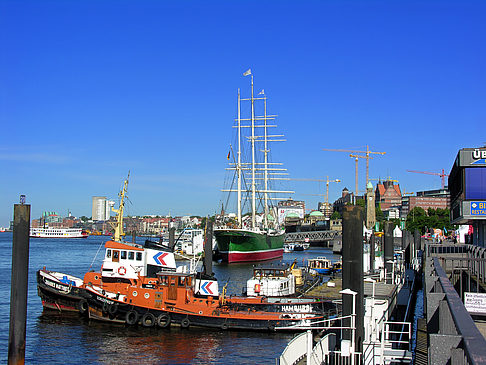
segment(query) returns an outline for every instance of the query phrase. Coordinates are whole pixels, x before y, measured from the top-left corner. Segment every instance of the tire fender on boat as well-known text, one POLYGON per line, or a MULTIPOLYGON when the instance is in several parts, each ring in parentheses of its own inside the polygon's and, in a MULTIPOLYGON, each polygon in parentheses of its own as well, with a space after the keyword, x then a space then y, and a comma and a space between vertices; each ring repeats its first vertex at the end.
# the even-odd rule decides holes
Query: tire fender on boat
POLYGON ((223 324, 222 322, 221 329, 223 330, 227 330, 229 326, 228 325, 225 321, 223 324))
POLYGON ((166 313, 161 313, 157 318, 157 325, 162 328, 166 328, 170 326, 171 322, 171 320, 170 315, 166 313))
POLYGON ((117 313, 118 309, 118 304, 116 303, 112 303, 114 304, 110 304, 108 308, 108 313, 111 315, 115 315, 117 313))
POLYGON ((145 327, 152 327, 154 326, 156 321, 155 317, 152 313, 148 312, 144 314, 143 315, 141 321, 142 325, 145 327))
POLYGON ((109 308, 109 304, 107 302, 103 302, 102 309, 103 312, 106 313, 108 312, 109 308))
POLYGON ((81 314, 85 314, 88 310, 88 304, 86 299, 81 299, 78 304, 78 309, 81 314))
POLYGON ((139 316, 138 312, 134 311, 136 310, 131 310, 126 313, 125 320, 128 325, 134 325, 138 322, 139 316))
POLYGON ((190 324, 190 322, 188 318, 183 318, 185 319, 182 319, 180 324, 182 328, 188 328, 190 324))

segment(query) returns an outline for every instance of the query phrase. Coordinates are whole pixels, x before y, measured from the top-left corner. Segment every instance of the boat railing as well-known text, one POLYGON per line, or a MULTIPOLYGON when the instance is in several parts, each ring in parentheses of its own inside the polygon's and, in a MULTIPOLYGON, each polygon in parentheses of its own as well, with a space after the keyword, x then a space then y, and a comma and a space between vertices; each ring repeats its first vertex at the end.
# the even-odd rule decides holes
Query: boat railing
POLYGON ((291 365, 295 364, 306 357, 307 352, 308 336, 307 332, 303 332, 292 339, 288 344, 282 353, 279 359, 279 365, 291 365))
POLYGON ((345 349, 336 350, 336 335, 333 333, 328 333, 312 348, 313 341, 312 332, 309 330, 294 337, 288 344, 277 361, 279 365, 292 365, 300 363, 305 359, 305 363, 310 365, 331 364, 336 365, 361 364, 362 353, 358 352, 351 353, 345 349))

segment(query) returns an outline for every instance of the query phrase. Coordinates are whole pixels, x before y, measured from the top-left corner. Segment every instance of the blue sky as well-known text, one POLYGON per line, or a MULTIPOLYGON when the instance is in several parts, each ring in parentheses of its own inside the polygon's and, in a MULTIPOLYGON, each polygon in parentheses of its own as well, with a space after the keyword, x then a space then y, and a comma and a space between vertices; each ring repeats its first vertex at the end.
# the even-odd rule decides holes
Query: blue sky
MULTIPOLYGON (((248 96, 248 79, 241 74, 251 67, 257 89, 265 88, 269 112, 278 114, 279 131, 285 134, 288 142, 276 146, 273 152, 295 178, 323 179, 327 176, 341 179, 343 183, 330 185, 330 201, 336 200, 344 187, 354 191, 354 160, 345 152, 324 152, 323 148, 362 150, 368 144, 371 150, 387 153, 370 161, 370 177, 398 179, 403 191, 412 192, 440 188, 440 177, 410 173, 405 170, 449 172, 459 148, 482 146, 486 141, 483 125, 486 119, 486 29, 484 1, 144 1, 5 1, 0 2, 0 170, 0 226, 7 226, 20 194, 25 194, 32 207, 32 218, 37 218, 45 210, 91 216, 91 197, 99 194, 115 199, 124 178, 131 170, 129 214, 207 215, 219 210, 233 120, 236 115, 237 88, 248 96)), ((326 192, 324 183, 292 181, 288 187, 297 192, 292 198, 306 201, 308 208, 316 208, 320 197, 310 195, 326 192)), ((365 186, 365 162, 359 160, 360 188, 365 186)))

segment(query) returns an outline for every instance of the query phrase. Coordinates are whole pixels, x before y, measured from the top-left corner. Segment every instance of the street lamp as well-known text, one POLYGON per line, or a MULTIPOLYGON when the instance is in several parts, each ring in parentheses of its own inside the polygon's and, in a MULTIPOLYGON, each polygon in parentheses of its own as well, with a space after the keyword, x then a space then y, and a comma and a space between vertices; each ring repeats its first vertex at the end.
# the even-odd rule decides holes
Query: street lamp
POLYGON ((375 280, 371 278, 365 278, 364 280, 365 282, 369 282, 372 283, 372 297, 374 300, 375 296, 375 288, 376 280, 375 280))
POLYGON ((340 182, 342 181, 338 179, 330 180, 329 181, 329 176, 327 176, 326 183, 326 208, 329 204, 329 183, 332 182, 340 182))
POLYGON ((351 365, 354 365, 355 359, 355 337, 356 323, 355 325, 356 319, 356 296, 358 293, 348 288, 345 289, 338 292, 341 294, 350 295, 354 296, 353 297, 353 301, 351 319, 351 328, 352 332, 351 337, 351 347, 350 351, 351 355, 351 365))

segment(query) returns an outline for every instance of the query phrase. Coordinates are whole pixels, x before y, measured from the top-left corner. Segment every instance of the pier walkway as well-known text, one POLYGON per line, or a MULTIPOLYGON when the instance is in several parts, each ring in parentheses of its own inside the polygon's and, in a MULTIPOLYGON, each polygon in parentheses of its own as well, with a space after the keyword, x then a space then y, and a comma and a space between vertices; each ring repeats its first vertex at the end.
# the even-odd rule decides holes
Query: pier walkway
POLYGON ((427 355, 427 364, 486 364, 486 342, 485 338, 486 330, 486 249, 481 247, 459 244, 436 244, 426 243, 424 249, 424 319, 419 327, 419 331, 426 332, 427 336, 418 336, 417 351, 417 360, 422 359, 427 355), (424 353, 423 348, 427 348, 427 354, 424 353))

